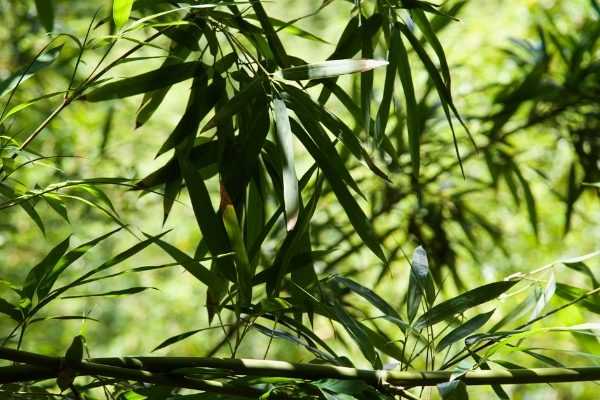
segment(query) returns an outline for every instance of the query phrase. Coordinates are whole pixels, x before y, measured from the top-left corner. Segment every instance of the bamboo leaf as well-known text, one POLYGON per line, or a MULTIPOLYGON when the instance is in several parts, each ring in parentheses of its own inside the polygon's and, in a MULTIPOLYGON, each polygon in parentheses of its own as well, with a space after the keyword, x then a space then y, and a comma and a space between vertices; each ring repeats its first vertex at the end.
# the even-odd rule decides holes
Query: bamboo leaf
POLYGON ((440 70, 449 93, 451 93, 451 79, 449 67, 446 58, 444 50, 436 34, 435 33, 431 24, 424 12, 420 9, 411 10, 411 15, 414 20, 426 39, 432 47, 436 54, 440 64, 440 70))
POLYGON ((189 256, 182 251, 162 240, 158 239, 157 238, 156 243, 160 247, 180 265, 197 279, 204 284, 211 290, 220 290, 223 286, 224 282, 212 272, 201 264, 201 263, 189 256))
POLYGON ((480 305, 495 299, 515 285, 518 281, 499 281, 476 288, 466 292, 439 304, 429 310, 420 317, 415 324, 415 328, 419 329, 436 324, 478 305, 480 305))
POLYGON ((34 294, 43 280, 48 274, 57 264, 61 258, 68 250, 70 241, 70 236, 69 236, 51 250, 41 262, 31 269, 25 279, 21 293, 23 298, 33 299, 34 294))
POLYGON ((494 312, 495 311, 490 311, 490 312, 477 315, 458 327, 453 330, 440 340, 436 348, 436 352, 441 352, 447 347, 458 341, 463 339, 469 336, 480 328, 490 319, 494 312))
POLYGON ((437 385, 438 390, 442 400, 468 400, 468 395, 465 383, 459 380, 455 380, 437 385))
POLYGON ((408 27, 401 23, 396 24, 401 32, 409 41, 411 45, 421 60, 427 71, 429 77, 432 81, 435 87, 441 102, 443 109, 452 132, 455 149, 464 176, 464 172, 453 125, 451 111, 462 125, 472 142, 473 140, 469 130, 459 113, 454 104, 451 93, 445 84, 434 64, 425 50, 422 46, 419 41, 408 27))
POLYGON ((318 63, 286 68, 280 71, 283 79, 290 80, 309 80, 335 77, 347 74, 369 71, 381 67, 385 66, 389 63, 385 60, 363 59, 344 59, 340 60, 331 60, 318 63))
POLYGON ((392 33, 396 38, 394 42, 398 56, 398 71, 405 97, 406 107, 406 123, 408 134, 409 149, 411 158, 413 178, 418 178, 420 169, 420 146, 419 109, 417 105, 408 53, 400 36, 400 24, 395 24, 392 33))
POLYGON ((513 162, 513 169, 523 189, 526 204, 530 223, 537 239, 539 237, 538 218, 535 198, 531 189, 528 181, 524 177, 519 169, 513 162))
POLYGON ((385 256, 380 246, 380 242, 375 232, 371 223, 347 188, 338 172, 339 168, 333 165, 334 160, 322 152, 323 146, 316 144, 302 126, 292 118, 291 123, 293 132, 299 139, 321 168, 348 217, 358 234, 375 255, 385 261, 385 256))
POLYGON ((393 96, 398 65, 400 54, 399 56, 398 42, 400 39, 400 35, 397 28, 393 26, 390 36, 390 40, 388 54, 388 59, 389 63, 387 64, 383 95, 376 115, 375 128, 375 142, 378 146, 383 140, 388 122, 390 106, 393 96))
POLYGON ((115 24, 118 29, 125 25, 129 19, 131 12, 134 0, 113 0, 113 9, 112 7, 113 15, 113 19, 115 24))
POLYGON ((96 102, 124 98, 158 90, 167 87, 194 77, 201 66, 200 62, 193 61, 171 65, 166 65, 152 71, 138 75, 105 84, 80 97, 81 100, 96 102))
MULTIPOLYGON (((230 252, 230 245, 225 228, 214 210, 208 190, 202 178, 189 162, 187 157, 183 154, 178 154, 179 165, 181 169, 192 204, 196 220, 210 251, 214 255, 224 254, 230 252)), ((219 273, 231 281, 236 282, 235 271, 231 259, 226 258, 215 260, 219 267, 219 273)))
POLYGON ((151 351, 154 352, 167 347, 171 345, 186 339, 200 332, 215 329, 221 329, 223 326, 213 326, 211 327, 203 328, 189 331, 173 336, 160 343, 160 344, 151 351))
POLYGON ((51 32, 54 27, 54 7, 53 0, 35 0, 35 3, 38 17, 43 25, 47 32, 51 32))
POLYGON ((285 214, 287 222, 286 227, 288 231, 293 230, 296 225, 299 213, 300 199, 298 187, 298 181, 295 168, 293 138, 287 109, 284 102, 280 99, 274 99, 272 102, 272 108, 275 115, 275 119, 278 142, 283 158, 282 174, 283 178, 283 189, 285 210, 285 214))
POLYGON ((158 290, 157 288, 151 287, 133 287, 125 289, 105 292, 92 294, 78 295, 64 296, 60 298, 65 299, 74 299, 81 298, 100 297, 119 296, 130 295, 140 293, 145 291, 149 289, 158 290))
POLYGON ((8 316, 14 320, 18 322, 20 322, 23 320, 23 316, 21 310, 16 306, 10 303, 4 299, 0 297, 0 314, 4 314, 8 316))
POLYGON ((252 299, 252 284, 254 273, 249 261, 241 228, 234 207, 230 204, 223 209, 223 221, 230 242, 235 253, 237 272, 237 281, 240 292, 240 302, 242 306, 249 305, 252 299))
POLYGON ((51 290, 59 276, 71 265, 95 246, 121 230, 121 228, 119 228, 100 236, 80 245, 64 254, 47 272, 37 287, 36 292, 39 298, 44 298, 51 290))
POLYGON ((370 289, 350 279, 336 275, 331 279, 335 282, 349 289, 353 292, 362 297, 368 301, 382 312, 386 316, 392 317, 401 320, 401 319, 397 311, 388 303, 382 298, 370 289))

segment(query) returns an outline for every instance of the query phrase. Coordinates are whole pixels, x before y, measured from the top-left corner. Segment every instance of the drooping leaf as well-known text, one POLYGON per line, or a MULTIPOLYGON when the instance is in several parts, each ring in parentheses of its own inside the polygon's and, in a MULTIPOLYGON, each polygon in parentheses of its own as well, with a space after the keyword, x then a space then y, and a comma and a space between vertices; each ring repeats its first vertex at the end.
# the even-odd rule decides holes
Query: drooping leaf
POLYGON ((370 289, 350 279, 337 275, 331 279, 335 282, 350 289, 350 290, 368 301, 385 315, 401 320, 399 314, 390 304, 370 289))
POLYGON ((82 96, 80 99, 91 102, 96 102, 123 98, 150 92, 158 90, 192 78, 196 75, 198 68, 202 65, 195 61, 188 62, 170 65, 166 65, 152 71, 138 75, 107 83, 97 88, 82 96))
POLYGON ((63 296, 62 299, 75 299, 80 298, 101 297, 119 296, 130 295, 140 293, 145 291, 149 289, 158 290, 157 288, 151 287, 147 287, 133 287, 125 289, 91 294, 75 295, 63 296))
POLYGON ((48 274, 57 264, 61 258, 68 250, 70 241, 70 236, 69 236, 51 250, 41 262, 31 269, 25 279, 21 293, 24 298, 32 299, 34 294, 43 280, 48 274))
POLYGON ((54 7, 53 0, 35 0, 35 3, 38 17, 46 30, 46 31, 51 32, 54 27, 54 7))
POLYGON ((23 316, 21 311, 20 308, 10 303, 4 299, 0 297, 0 314, 4 314, 16 321, 19 322, 23 320, 23 316))
POLYGON ((477 315, 458 327, 453 330, 441 339, 436 347, 436 352, 441 352, 447 347, 458 341, 463 339, 479 329, 490 319, 494 312, 495 311, 490 311, 490 312, 477 315))
POLYGON ((338 199, 342 205, 351 223, 365 243, 381 260, 385 260, 385 256, 380 246, 379 240, 371 223, 347 188, 338 172, 339 169, 332 163, 336 160, 332 159, 323 153, 322 147, 318 145, 311 139, 306 131, 299 123, 292 119, 291 124, 293 132, 300 140, 322 169, 338 199))
POLYGON ((278 142, 283 158, 282 174, 283 180, 283 194, 284 200, 286 221, 287 221, 286 227, 288 231, 294 230, 298 217, 300 205, 300 197, 298 187, 298 181, 295 168, 293 135, 291 129, 288 112, 283 100, 275 98, 272 102, 272 108, 275 115, 275 119, 278 142))
POLYGON ((500 281, 484 285, 461 294, 449 300, 447 300, 435 306, 419 317, 415 324, 415 329, 420 329, 430 325, 434 325, 444 320, 478 305, 488 302, 497 298, 515 285, 518 281, 500 281))
POLYGON ((395 51, 398 53, 398 72, 402 85, 405 97, 406 107, 406 123, 408 135, 409 147, 412 165, 413 177, 418 179, 420 168, 420 142, 419 117, 419 109, 417 106, 411 69, 407 51, 400 35, 400 25, 395 24, 391 34, 395 37, 393 43, 396 47, 395 51))
POLYGON ((252 298, 252 284, 254 272, 249 261, 242 231, 234 206, 230 204, 223 209, 223 222, 233 250, 235 254, 236 262, 237 282, 240 292, 240 304, 243 306, 250 305, 252 298))

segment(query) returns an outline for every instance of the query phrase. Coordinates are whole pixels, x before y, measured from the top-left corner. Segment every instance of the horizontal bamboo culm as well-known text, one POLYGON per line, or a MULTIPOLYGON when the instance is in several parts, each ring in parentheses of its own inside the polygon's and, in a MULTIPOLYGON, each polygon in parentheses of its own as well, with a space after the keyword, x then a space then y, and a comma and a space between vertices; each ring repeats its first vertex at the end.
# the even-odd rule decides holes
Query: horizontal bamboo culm
MULTIPOLYGON (((65 369, 70 369, 80 376, 99 376, 214 392, 248 396, 260 395, 260 391, 251 388, 233 387, 218 381, 194 379, 193 375, 199 373, 193 369, 200 369, 204 377, 212 371, 219 376, 289 377, 308 380, 327 379, 361 380, 380 389, 386 386, 403 387, 433 386, 450 380, 452 375, 456 376, 456 371, 430 371, 420 372, 371 370, 323 365, 290 363, 281 361, 242 359, 202 358, 194 357, 130 357, 92 358, 73 364, 60 357, 53 357, 0 347, 0 359, 26 365, 0 367, 0 383, 11 383, 56 378, 59 372, 65 369)), ((600 367, 588 367, 584 368, 550 368, 499 370, 478 370, 465 372, 457 378, 470 385, 554 383, 561 382, 592 381, 600 380, 600 367)))

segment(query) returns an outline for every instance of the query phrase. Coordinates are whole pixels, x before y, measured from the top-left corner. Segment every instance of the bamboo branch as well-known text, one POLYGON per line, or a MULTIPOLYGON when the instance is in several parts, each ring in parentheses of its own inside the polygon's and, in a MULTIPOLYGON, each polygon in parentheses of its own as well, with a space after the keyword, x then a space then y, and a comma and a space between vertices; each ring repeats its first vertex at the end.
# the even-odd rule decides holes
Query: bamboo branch
MULTIPOLYGON (((400 387, 433 386, 450 380, 454 371, 428 371, 420 372, 372 370, 324 365, 289 363, 281 361, 242 359, 231 359, 188 357, 114 357, 112 358, 92 358, 67 367, 84 376, 100 376, 222 393, 250 396, 260 395, 261 391, 251 388, 233 387, 217 381, 200 380, 192 378, 196 368, 202 368, 202 374, 208 374, 212 370, 219 375, 285 377, 310 380, 323 379, 360 380, 382 390, 389 386, 400 387)), ((587 367, 585 368, 553 368, 498 370, 479 370, 466 372, 459 378, 468 385, 555 383, 560 382, 600 381, 600 367, 587 367)), ((30 367, 18 366, 0 368, 0 383, 47 379, 54 376, 67 365, 62 357, 52 357, 0 347, 0 359, 29 364, 30 367), (29 375, 24 371, 31 371, 29 375)))

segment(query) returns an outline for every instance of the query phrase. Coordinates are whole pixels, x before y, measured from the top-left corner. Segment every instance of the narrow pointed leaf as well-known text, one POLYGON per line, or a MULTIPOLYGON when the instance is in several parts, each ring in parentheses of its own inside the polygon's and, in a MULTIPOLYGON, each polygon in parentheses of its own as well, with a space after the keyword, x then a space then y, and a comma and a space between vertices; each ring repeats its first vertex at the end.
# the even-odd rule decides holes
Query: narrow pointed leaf
POLYGON ((287 80, 306 80, 328 78, 360 72, 364 72, 381 67, 385 66, 389 63, 385 60, 363 59, 344 59, 342 60, 331 60, 319 63, 305 65, 283 69, 281 72, 282 77, 287 80))
POLYGON ((498 298, 502 294, 515 285, 518 281, 499 281, 473 289, 435 306, 422 315, 415 324, 415 328, 419 329, 436 324, 474 307, 498 298))
POLYGON ((113 19, 115 24, 118 29, 125 25, 129 19, 131 13, 132 7, 134 0, 113 0, 113 19))
POLYGON ((196 73, 199 66, 198 62, 193 61, 184 63, 163 66, 155 70, 135 76, 107 83, 82 96, 81 99, 86 101, 95 102, 128 97, 154 91, 160 89, 171 86, 179 82, 192 78, 196 73))
POLYGON ((283 158, 283 166, 282 170, 285 213, 287 223, 286 226, 288 231, 294 230, 298 217, 300 196, 299 198, 298 181, 296 174, 294 157, 293 138, 287 109, 284 102, 279 99, 272 100, 272 108, 275 115, 275 119, 278 142, 283 158))
POLYGON ((47 32, 51 32, 54 27, 54 7, 53 0, 35 0, 35 3, 38 17, 43 25, 47 32))
POLYGON ((436 348, 436 352, 441 352, 447 347, 469 336, 480 328, 490 319, 494 312, 494 311, 478 315, 472 318, 463 324, 453 330, 440 340, 436 348))
POLYGON ((292 119, 291 122, 293 132, 299 139, 315 159, 317 163, 322 169, 333 190, 344 209, 356 231, 373 253, 382 260, 385 260, 385 256, 381 247, 379 239, 376 234, 371 223, 356 201, 353 197, 337 172, 337 168, 332 163, 333 160, 326 156, 315 142, 311 139, 306 131, 299 123, 292 119))
POLYGON ((420 169, 420 142, 419 119, 419 110, 416 99, 411 69, 407 51, 401 38, 399 24, 395 24, 392 32, 392 36, 396 37, 393 43, 396 47, 396 51, 398 55, 398 71, 404 92, 406 107, 406 123, 408 134, 409 149, 411 158, 413 177, 418 178, 420 169))

